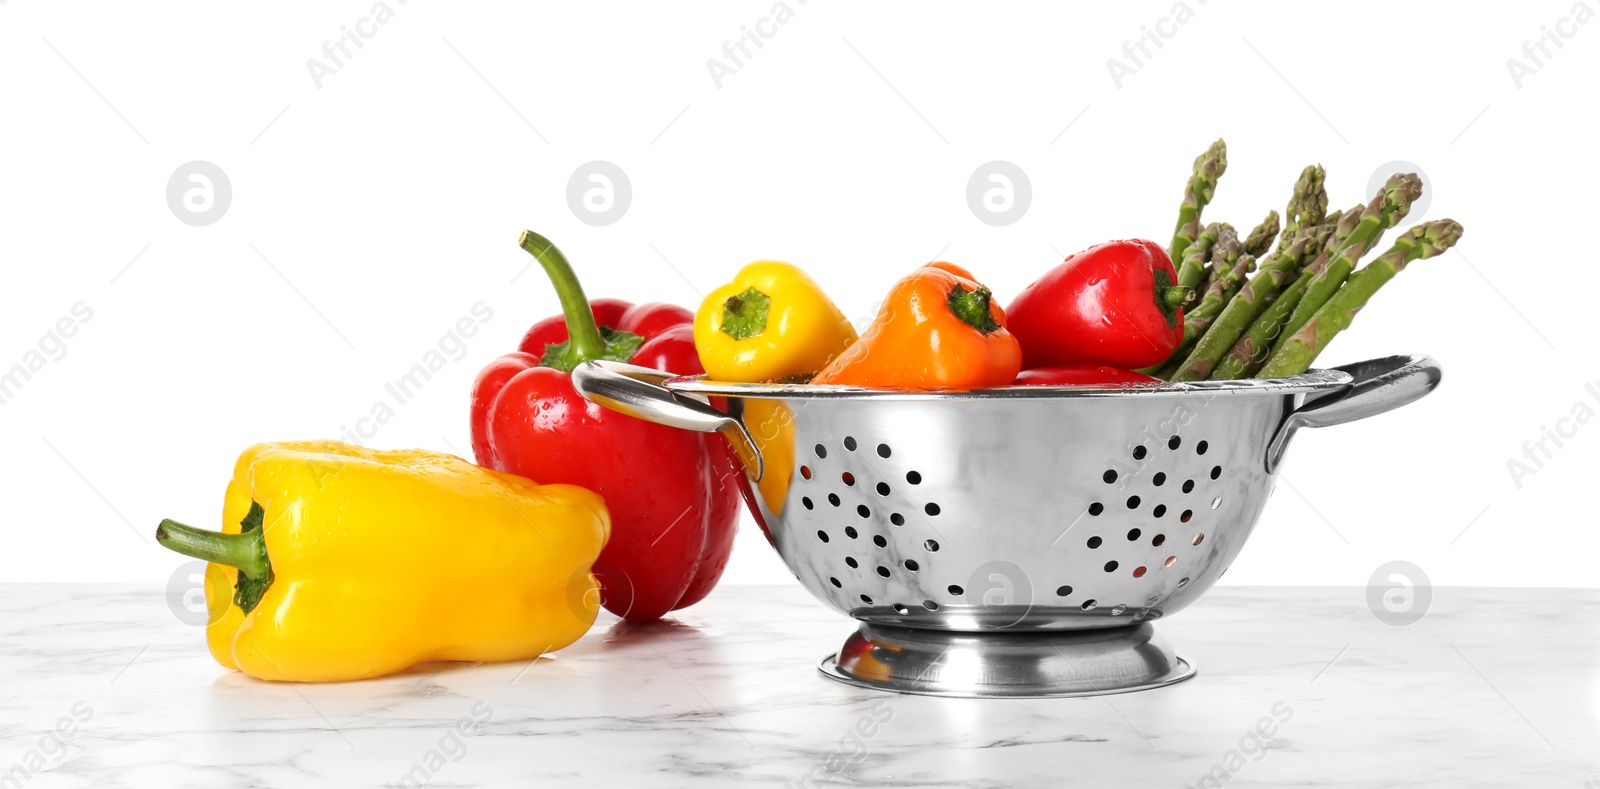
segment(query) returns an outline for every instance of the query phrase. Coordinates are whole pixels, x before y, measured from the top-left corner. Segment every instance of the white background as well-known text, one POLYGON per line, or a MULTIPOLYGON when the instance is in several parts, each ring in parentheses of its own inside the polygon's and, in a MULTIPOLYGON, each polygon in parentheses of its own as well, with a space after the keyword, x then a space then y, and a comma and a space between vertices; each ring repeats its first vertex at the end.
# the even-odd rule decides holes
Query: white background
MULTIPOLYGON (((1203 4, 1118 87, 1106 62, 1173 11, 1172 3, 858 5, 812 0, 718 87, 706 62, 770 12, 770 2, 468 7, 410 0, 318 88, 305 63, 370 12, 371 3, 87 5, 0 1, 0 262, 0 369, 20 361, 81 300, 94 315, 0 411, 5 509, 0 579, 164 580, 183 560, 155 547, 149 533, 164 515, 214 527, 235 454, 258 440, 341 436, 479 300, 494 311, 463 353, 367 442, 468 452, 467 390, 478 367, 512 348, 529 323, 557 309, 553 295, 514 240, 525 226, 554 238, 580 268, 590 294, 692 304, 750 259, 774 257, 806 265, 852 316, 864 316, 892 280, 935 255, 971 267, 1005 299, 1067 252, 1113 237, 1167 238, 1190 161, 1218 135, 1229 141, 1231 165, 1208 217, 1247 227, 1282 202, 1302 165, 1324 163, 1335 208, 1363 201, 1374 170, 1395 159, 1417 164, 1433 190, 1425 218, 1455 217, 1468 227, 1458 253, 1415 265, 1390 285, 1320 361, 1329 365, 1400 352, 1432 353, 1447 370, 1441 390, 1397 414, 1299 436, 1276 496, 1227 583, 1360 584, 1390 559, 1416 562, 1435 584, 1593 586, 1600 535, 1593 502, 1600 424, 1587 424, 1518 488, 1506 463, 1581 402, 1600 412, 1593 292, 1596 163, 1593 127, 1600 24, 1585 24, 1518 88, 1505 62, 1571 11, 1568 0, 1473 8, 1447 3, 1203 4), (979 223, 966 204, 966 181, 979 164, 998 159, 1018 164, 1032 180, 1033 200, 1022 221, 1002 228, 979 223), (568 176, 589 160, 613 161, 630 176, 634 201, 620 222, 600 228, 578 222, 565 198, 568 176), (232 182, 232 205, 215 225, 179 223, 165 200, 168 176, 192 159, 216 163, 232 182)), ((725 581, 790 583, 790 577, 747 522, 725 581)))

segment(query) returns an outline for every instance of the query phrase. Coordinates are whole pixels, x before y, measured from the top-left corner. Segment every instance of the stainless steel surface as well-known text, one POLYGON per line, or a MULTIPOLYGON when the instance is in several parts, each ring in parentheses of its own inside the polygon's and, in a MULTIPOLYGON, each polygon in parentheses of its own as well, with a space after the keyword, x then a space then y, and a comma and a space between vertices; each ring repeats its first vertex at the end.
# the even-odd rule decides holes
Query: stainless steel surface
MULTIPOLYGON (((649 368, 617 363, 606 363, 603 368, 585 366, 573 372, 574 387, 585 399, 615 411, 663 425, 700 432, 724 432, 735 445, 750 446, 749 435, 743 423, 691 395, 671 392, 660 385, 674 376, 649 368)), ((753 481, 760 481, 764 471, 761 457, 757 452, 747 472, 753 481)))
MULTIPOLYGON (((603 393, 603 404, 621 403, 626 413, 691 429, 730 433, 747 464, 747 499, 762 530, 804 587, 829 607, 867 624, 988 636, 1130 628, 1177 612, 1210 588, 1241 551, 1272 489, 1277 461, 1295 429, 1350 421, 1407 404, 1437 385, 1438 365, 1426 357, 1395 357, 1281 380, 1117 388, 1016 387, 970 392, 913 393, 705 382, 697 378, 661 379, 625 365, 593 361, 573 372, 580 393, 603 393), (725 398, 727 413, 718 412, 688 394, 725 398)), ((1122 679, 1107 675, 1101 690, 1115 690, 1122 679)))
POLYGON ((1266 469, 1269 474, 1274 472, 1292 435, 1301 427, 1325 427, 1349 422, 1379 414, 1416 401, 1437 387, 1442 377, 1442 370, 1431 358, 1423 356, 1392 356, 1335 368, 1352 376, 1354 383, 1341 393, 1322 399, 1298 409, 1288 417, 1269 443, 1266 456, 1266 469))
POLYGON ((1150 623, 1133 627, 1061 633, 1039 632, 1026 633, 998 632, 974 634, 862 624, 837 653, 824 658, 817 668, 830 678, 854 686, 912 694, 960 697, 1005 697, 1026 698, 1082 696, 1143 690, 1180 682, 1195 675, 1194 663, 1175 653, 1165 637, 1150 623))

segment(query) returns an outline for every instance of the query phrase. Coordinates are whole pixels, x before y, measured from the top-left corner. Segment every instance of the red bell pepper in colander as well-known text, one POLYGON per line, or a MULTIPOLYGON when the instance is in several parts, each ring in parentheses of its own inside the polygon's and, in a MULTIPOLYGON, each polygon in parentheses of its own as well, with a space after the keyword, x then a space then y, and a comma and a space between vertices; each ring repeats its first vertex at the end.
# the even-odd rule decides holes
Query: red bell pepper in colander
POLYGON ((1183 333, 1183 305, 1194 291, 1177 286, 1177 273, 1164 248, 1148 240, 1109 241, 1072 255, 1025 289, 1006 308, 1007 326, 1022 346, 1024 369, 1084 363, 1104 364, 1130 370, 1165 362, 1181 342, 1183 333))
POLYGON ((533 479, 541 484, 564 483, 585 487, 603 496, 612 520, 611 538, 593 566, 605 608, 628 620, 649 621, 703 599, 720 578, 731 552, 741 504, 734 457, 723 437, 661 426, 611 411, 583 399, 572 386, 570 370, 591 358, 621 361, 681 374, 703 373, 692 340, 692 314, 681 306, 604 300, 587 301, 570 264, 548 239, 526 230, 519 243, 541 263, 557 290, 564 314, 536 323, 525 336, 519 350, 490 363, 475 380, 471 413, 473 450, 478 464, 533 479))

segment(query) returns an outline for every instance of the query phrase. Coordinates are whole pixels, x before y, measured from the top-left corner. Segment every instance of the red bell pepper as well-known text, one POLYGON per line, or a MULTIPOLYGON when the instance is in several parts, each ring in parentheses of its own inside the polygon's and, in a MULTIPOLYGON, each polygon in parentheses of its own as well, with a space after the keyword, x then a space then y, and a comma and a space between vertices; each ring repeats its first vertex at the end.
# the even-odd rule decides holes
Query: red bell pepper
POLYGON ((634 305, 611 299, 588 302, 569 263, 551 241, 526 230, 518 243, 540 262, 556 288, 564 314, 540 321, 524 336, 519 351, 505 355, 485 367, 475 381, 471 414, 473 450, 478 464, 546 483, 576 484, 602 495, 612 519, 611 538, 594 565, 605 608, 627 620, 648 621, 697 602, 712 590, 727 564, 737 527, 741 497, 733 453, 721 436, 674 429, 619 414, 584 400, 572 386, 570 371, 589 359, 616 360, 681 374, 703 373, 692 340, 692 314, 682 307, 656 303, 634 305))
POLYGON ((1023 290, 1006 309, 1009 329, 1022 346, 1024 369, 1094 362, 1131 370, 1164 362, 1177 348, 1183 337, 1182 305, 1194 295, 1192 289, 1177 287, 1177 272, 1163 247, 1149 240, 1106 242, 1067 257, 1063 262, 1023 290))
POLYGON ((1060 386, 1114 384, 1146 384, 1161 383, 1159 379, 1133 371, 1098 364, 1084 363, 1079 364, 1023 370, 1015 379, 1015 385, 1060 386))

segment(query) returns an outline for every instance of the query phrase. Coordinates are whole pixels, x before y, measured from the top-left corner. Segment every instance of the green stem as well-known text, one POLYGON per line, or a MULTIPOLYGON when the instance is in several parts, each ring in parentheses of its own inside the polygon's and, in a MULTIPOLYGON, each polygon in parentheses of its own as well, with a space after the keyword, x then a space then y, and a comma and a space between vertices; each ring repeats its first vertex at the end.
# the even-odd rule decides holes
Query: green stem
POLYGON ((991 312, 992 292, 985 286, 981 286, 976 290, 970 291, 958 284, 951 289, 947 301, 948 306, 958 319, 985 334, 992 333, 1000 328, 999 324, 995 321, 991 312))
POLYGON ((265 547, 262 530, 231 534, 200 529, 169 519, 161 521, 155 533, 158 544, 181 554, 213 563, 234 567, 254 580, 266 577, 271 571, 265 547))
POLYGON ((769 316, 771 297, 751 286, 741 293, 725 300, 723 307, 723 318, 719 329, 735 340, 741 340, 761 334, 765 330, 769 316))
POLYGON ((627 362, 645 339, 640 336, 598 326, 581 285, 570 263, 553 243, 541 235, 525 229, 519 237, 519 246, 532 255, 538 261, 557 292, 569 338, 566 342, 547 345, 541 365, 569 372, 588 360, 600 359, 627 362))
POLYGON ((1195 289, 1178 286, 1170 286, 1163 288, 1157 287, 1158 301, 1168 310, 1180 308, 1194 299, 1195 295, 1195 289))

